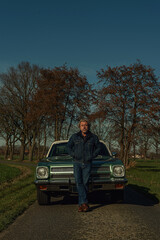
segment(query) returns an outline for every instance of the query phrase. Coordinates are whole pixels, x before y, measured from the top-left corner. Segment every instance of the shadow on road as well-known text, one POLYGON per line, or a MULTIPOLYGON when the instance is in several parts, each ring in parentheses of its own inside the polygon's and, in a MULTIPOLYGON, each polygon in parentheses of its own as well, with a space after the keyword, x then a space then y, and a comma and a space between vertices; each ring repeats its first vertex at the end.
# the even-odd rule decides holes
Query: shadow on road
MULTIPOLYGON (((138 190, 137 186, 129 185, 126 188, 125 193, 125 197, 123 202, 121 202, 113 203, 112 200, 111 196, 108 192, 108 194, 104 194, 103 192, 98 192, 90 194, 89 193, 89 197, 90 211, 91 211, 104 206, 107 205, 116 204, 125 205, 125 204, 145 206, 153 206, 157 204, 159 204, 159 202, 158 197, 157 199, 155 195, 148 195, 144 194, 142 193, 144 189, 146 194, 146 192, 147 189, 143 187, 138 187, 142 189, 140 189, 138 190), (136 190, 134 189, 135 187, 136 189, 136 190)), ((63 197, 52 198, 50 206, 51 205, 78 205, 78 195, 74 196, 67 195, 63 197)))
MULTIPOLYGON (((88 211, 91 211, 97 208, 98 208, 102 207, 111 203, 109 201, 103 193, 103 197, 102 194, 96 195, 98 194, 93 194, 89 195, 89 200, 90 210, 88 211)), ((51 198, 51 201, 50 206, 53 205, 77 205, 78 207, 78 196, 76 195, 73 196, 67 195, 63 197, 55 197, 51 198)))
POLYGON ((134 184, 129 184, 126 188, 125 199, 125 203, 127 204, 138 205, 149 206, 153 206, 159 204, 159 200, 156 196, 156 194, 151 194, 149 193, 150 189, 142 186, 132 185, 134 184))

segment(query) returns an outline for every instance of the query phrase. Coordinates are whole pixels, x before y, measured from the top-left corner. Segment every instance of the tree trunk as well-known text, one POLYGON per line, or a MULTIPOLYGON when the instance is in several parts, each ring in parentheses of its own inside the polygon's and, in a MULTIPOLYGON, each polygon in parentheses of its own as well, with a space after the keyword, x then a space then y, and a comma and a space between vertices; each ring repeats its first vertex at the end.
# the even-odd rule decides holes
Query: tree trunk
POLYGON ((124 140, 125 142, 124 135, 124 130, 122 130, 121 133, 121 138, 119 143, 120 145, 120 158, 123 162, 124 157, 125 147, 124 140))
POLYGON ((24 160, 25 148, 25 143, 26 139, 25 141, 25 136, 22 136, 21 142, 20 155, 19 160, 22 161, 24 160))
POLYGON ((5 150, 4 159, 7 160, 8 156, 9 147, 8 142, 8 135, 6 139, 6 143, 5 150))
POLYGON ((125 166, 128 166, 129 164, 129 155, 131 143, 130 141, 126 143, 126 146, 124 154, 123 162, 125 166))
POLYGON ((38 130, 37 141, 37 160, 40 160, 40 145, 41 139, 40 141, 41 136, 40 138, 40 132, 38 130))
POLYGON ((14 153, 13 149, 14 148, 10 149, 10 160, 13 160, 13 153, 14 153))
POLYGON ((147 139, 144 144, 144 160, 147 160, 147 156, 148 146, 148 139, 147 139))
POLYGON ((128 166, 129 164, 129 155, 132 142, 133 137, 132 134, 134 129, 132 124, 132 127, 129 129, 128 134, 128 135, 125 139, 125 147, 124 160, 125 166, 128 166))
POLYGON ((54 136, 56 142, 58 139, 58 122, 57 117, 56 115, 55 124, 55 131, 54 136))
POLYGON ((44 143, 43 150, 41 156, 41 158, 45 157, 43 156, 46 155, 46 144, 47 140, 46 127, 44 129, 44 143))
POLYGON ((135 162, 136 156, 136 145, 137 144, 133 143, 133 150, 134 160, 135 162))
POLYGON ((155 143, 156 156, 156 160, 158 160, 159 152, 159 144, 157 140, 155 143))
POLYGON ((66 136, 68 140, 69 137, 70 129, 72 125, 73 118, 71 118, 70 123, 67 130, 67 135, 66 136))
POLYGON ((33 133, 33 140, 31 144, 30 142, 29 149, 29 161, 33 161, 33 156, 35 145, 35 133, 33 133))
POLYGON ((12 140, 10 137, 10 160, 13 160, 14 151, 15 143, 15 137, 14 135, 12 140))
POLYGON ((68 140, 69 136, 69 135, 72 124, 74 117, 75 108, 73 108, 72 113, 70 120, 70 123, 67 130, 67 136, 66 136, 68 140))

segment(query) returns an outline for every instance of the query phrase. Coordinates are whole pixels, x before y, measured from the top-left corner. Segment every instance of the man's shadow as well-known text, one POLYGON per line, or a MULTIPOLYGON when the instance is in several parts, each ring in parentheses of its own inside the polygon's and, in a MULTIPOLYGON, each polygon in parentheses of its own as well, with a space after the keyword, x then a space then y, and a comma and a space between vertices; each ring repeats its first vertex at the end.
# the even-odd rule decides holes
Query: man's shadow
MULTIPOLYGON (((149 206, 153 206, 157 204, 159 204, 159 200, 156 196, 155 194, 149 194, 149 188, 147 189, 143 187, 129 185, 125 187, 124 200, 122 201, 113 201, 112 196, 109 191, 107 192, 99 191, 91 193, 88 196, 89 203, 90 207, 90 211, 92 211, 98 208, 105 207, 103 206, 114 204, 119 204, 123 205, 125 204, 130 205, 149 206), (142 193, 145 192, 145 194, 142 193)), ((65 195, 64 197, 60 197, 52 199, 50 206, 51 205, 77 205, 78 203, 78 195, 65 195)))

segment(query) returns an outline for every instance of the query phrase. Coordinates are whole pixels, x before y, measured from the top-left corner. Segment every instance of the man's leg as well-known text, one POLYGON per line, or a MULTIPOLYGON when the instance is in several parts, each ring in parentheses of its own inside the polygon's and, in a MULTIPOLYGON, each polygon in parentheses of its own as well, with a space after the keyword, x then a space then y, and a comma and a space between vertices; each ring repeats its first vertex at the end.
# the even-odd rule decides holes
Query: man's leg
POLYGON ((77 188, 78 192, 78 198, 79 200, 78 201, 80 207, 81 205, 88 202, 87 197, 86 187, 84 186, 83 179, 83 172, 84 168, 83 170, 82 165, 84 164, 76 162, 74 164, 74 174, 77 188))
POLYGON ((89 176, 90 178, 92 164, 90 163, 85 163, 87 164, 82 164, 82 172, 83 184, 85 191, 85 198, 84 202, 81 207, 82 207, 82 211, 85 212, 89 211, 88 199, 87 197, 88 193, 89 181, 89 176))
MULTIPOLYGON (((87 164, 83 164, 82 167, 83 181, 84 186, 86 193, 86 197, 88 193, 89 181, 90 175, 91 173, 92 163, 85 163, 87 164)), ((87 201, 84 203, 88 203, 88 199, 87 201)))

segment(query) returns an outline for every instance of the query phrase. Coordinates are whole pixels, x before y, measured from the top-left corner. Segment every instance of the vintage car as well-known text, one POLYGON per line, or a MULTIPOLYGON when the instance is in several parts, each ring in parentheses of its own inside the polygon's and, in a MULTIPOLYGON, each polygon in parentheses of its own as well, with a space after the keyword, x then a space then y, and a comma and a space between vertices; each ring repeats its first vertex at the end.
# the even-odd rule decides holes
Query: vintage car
MULTIPOLYGON (((39 161, 36 168, 36 176, 35 183, 37 190, 37 199, 39 204, 42 205, 49 204, 51 196, 63 196, 67 194, 77 194, 73 170, 73 161, 72 157, 68 155, 66 145, 67 147, 67 139, 62 141, 55 141, 51 146, 45 158, 39 161)), ((103 141, 100 141, 101 146, 101 150, 100 154, 93 161, 92 170, 89 183, 89 192, 101 192, 110 193, 112 201, 123 201, 124 195, 124 191, 127 180, 125 177, 125 168, 121 160, 118 159, 113 156, 107 146, 103 141)))

